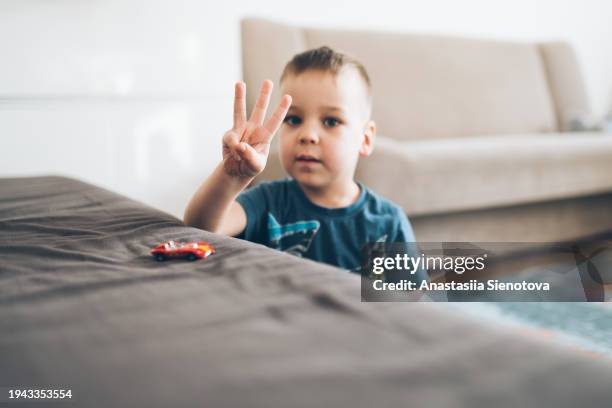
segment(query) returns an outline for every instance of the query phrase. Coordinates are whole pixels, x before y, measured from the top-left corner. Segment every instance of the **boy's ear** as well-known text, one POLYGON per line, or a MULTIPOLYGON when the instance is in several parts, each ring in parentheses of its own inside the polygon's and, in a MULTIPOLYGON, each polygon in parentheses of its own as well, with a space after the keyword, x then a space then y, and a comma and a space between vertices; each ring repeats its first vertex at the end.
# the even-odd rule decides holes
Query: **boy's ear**
POLYGON ((369 156, 372 152, 374 148, 374 144, 376 133, 376 125, 374 121, 370 120, 365 126, 363 138, 359 151, 360 156, 364 157, 369 156))

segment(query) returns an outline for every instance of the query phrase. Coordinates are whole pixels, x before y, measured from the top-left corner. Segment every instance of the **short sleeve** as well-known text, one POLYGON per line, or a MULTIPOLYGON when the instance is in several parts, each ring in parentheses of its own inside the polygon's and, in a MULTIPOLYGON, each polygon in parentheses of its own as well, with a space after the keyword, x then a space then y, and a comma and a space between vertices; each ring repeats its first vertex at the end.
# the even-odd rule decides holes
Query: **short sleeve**
POLYGON ((412 225, 403 211, 398 209, 397 217, 399 222, 397 228, 395 235, 391 241, 392 242, 416 242, 416 238, 413 231, 412 225))
MULTIPOLYGON (((406 253, 410 256, 416 258, 420 257, 421 253, 411 224, 401 207, 397 209, 398 214, 397 215, 398 223, 395 235, 389 242, 402 243, 406 243, 406 253)), ((414 275, 415 281, 419 283, 424 280, 429 280, 429 276, 426 270, 420 267, 414 275)))
POLYGON ((253 242, 265 244, 267 240, 265 226, 265 216, 268 210, 269 204, 264 190, 264 186, 260 184, 244 191, 237 197, 236 201, 241 205, 245 212, 247 221, 244 231, 237 236, 237 238, 244 239, 253 242))

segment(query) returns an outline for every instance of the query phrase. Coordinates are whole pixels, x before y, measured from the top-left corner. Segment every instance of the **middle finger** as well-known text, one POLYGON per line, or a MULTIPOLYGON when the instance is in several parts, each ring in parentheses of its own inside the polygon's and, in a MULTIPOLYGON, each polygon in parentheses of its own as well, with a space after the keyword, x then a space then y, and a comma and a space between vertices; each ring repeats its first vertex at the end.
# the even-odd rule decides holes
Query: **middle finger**
POLYGON ((265 80, 262 85, 258 98, 251 115, 250 121, 258 125, 262 125, 270 99, 271 93, 272 93, 273 83, 269 80, 265 80))

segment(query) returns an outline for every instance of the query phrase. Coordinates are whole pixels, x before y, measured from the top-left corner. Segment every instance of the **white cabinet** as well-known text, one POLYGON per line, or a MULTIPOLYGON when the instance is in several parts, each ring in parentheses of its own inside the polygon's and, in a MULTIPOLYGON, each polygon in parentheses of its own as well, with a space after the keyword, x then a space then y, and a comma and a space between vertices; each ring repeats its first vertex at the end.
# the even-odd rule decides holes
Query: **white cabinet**
POLYGON ((142 99, 89 97, 82 98, 15 100, 0 102, 0 176, 35 175, 56 174, 74 177, 91 182, 142 201, 180 217, 187 201, 201 182, 221 159, 221 135, 231 126, 232 114, 231 83, 228 95, 184 98, 142 99))
POLYGON ((198 1, 179 3, 162 0, 91 1, 63 0, 49 2, 9 0, 0 2, 0 167, 0 176, 58 174, 76 177, 124 194, 180 216, 187 201, 198 185, 220 159, 221 136, 231 124, 233 83, 240 78, 240 50, 238 20, 234 13, 228 13, 198 1))

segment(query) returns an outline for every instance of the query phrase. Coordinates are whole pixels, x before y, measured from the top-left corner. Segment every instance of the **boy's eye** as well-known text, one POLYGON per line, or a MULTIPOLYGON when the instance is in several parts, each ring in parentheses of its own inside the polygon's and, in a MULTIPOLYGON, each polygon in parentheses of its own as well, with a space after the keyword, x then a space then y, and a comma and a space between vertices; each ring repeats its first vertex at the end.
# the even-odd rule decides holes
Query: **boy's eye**
POLYGON ((288 124, 290 126, 298 126, 300 123, 301 125, 301 118, 295 115, 287 115, 284 120, 284 123, 288 124))
POLYGON ((330 117, 328 117, 323 120, 324 127, 335 127, 341 124, 340 120, 339 120, 336 118, 330 117))

